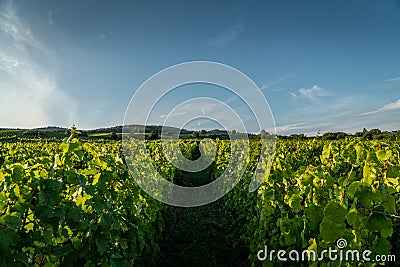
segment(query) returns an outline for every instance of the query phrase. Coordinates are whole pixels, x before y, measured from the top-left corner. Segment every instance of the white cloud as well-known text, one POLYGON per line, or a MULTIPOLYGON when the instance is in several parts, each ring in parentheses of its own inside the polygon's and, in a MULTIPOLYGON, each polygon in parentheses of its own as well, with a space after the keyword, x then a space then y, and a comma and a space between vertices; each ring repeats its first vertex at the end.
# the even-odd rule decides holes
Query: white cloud
POLYGON ((400 86, 400 76, 396 76, 398 77, 394 77, 383 80, 377 81, 376 83, 369 86, 364 89, 366 90, 388 90, 396 88, 397 90, 400 86))
POLYGON ((281 88, 276 88, 272 89, 272 92, 282 92, 287 90, 287 88, 283 87, 279 87, 281 88))
POLYGON ((396 110, 400 110, 400 99, 395 102, 385 105, 377 109, 367 112, 359 114, 359 116, 368 115, 384 112, 389 111, 396 110))
POLYGON ((232 96, 225 100, 224 103, 228 104, 233 102, 234 101, 238 101, 240 98, 238 96, 234 95, 235 96, 232 96))
POLYGON ((181 108, 181 110, 185 110, 185 114, 186 113, 194 112, 199 113, 198 111, 202 111, 200 112, 204 114, 207 112, 215 112, 216 109, 221 107, 221 104, 217 102, 213 102, 213 99, 212 99, 208 101, 210 102, 205 102, 200 104, 196 102, 184 104, 181 108))
POLYGON ((174 116, 178 116, 186 114, 188 112, 179 112, 175 113, 172 113, 164 115, 160 115, 160 118, 165 118, 174 116))
POLYGON ((393 82, 400 82, 400 76, 398 77, 396 77, 385 80, 383 82, 387 83, 390 82, 388 83, 393 82))
POLYGON ((226 30, 220 34, 211 39, 209 42, 210 45, 218 46, 222 46, 234 40, 244 29, 246 22, 243 18, 234 24, 226 30))
MULTIPOLYGON (((370 129, 377 128, 386 131, 396 130, 400 129, 400 123, 394 116, 390 116, 386 113, 381 112, 377 112, 376 117, 366 120, 360 119, 357 109, 352 109, 341 111, 338 108, 337 112, 325 113, 327 114, 316 117, 312 117, 300 111, 292 112, 298 115, 288 120, 288 124, 275 127, 278 134, 290 135, 296 133, 303 133, 307 135, 316 135, 318 131, 322 134, 328 132, 338 132, 340 131, 348 133, 354 133, 360 131, 364 128, 370 129)), ((386 105, 386 110, 394 110, 396 105, 396 110, 400 110, 399 103, 395 105, 393 104, 386 105)), ((308 112, 317 113, 314 109, 306 108, 310 111, 308 112)))
POLYGON ((261 86, 261 90, 265 90, 269 88, 271 86, 267 83, 265 83, 261 86))
MULTIPOLYGON (((298 91, 298 96, 302 97, 302 98, 314 101, 319 101, 321 96, 322 97, 333 95, 329 92, 329 91, 325 89, 318 86, 319 85, 315 85, 310 88, 300 88, 298 91)), ((292 93, 291 92, 292 96, 297 96, 296 94, 292 93)))
MULTIPOLYGON (((344 131, 342 132, 354 133, 360 131, 364 128, 371 129, 378 128, 384 131, 398 130, 400 126, 400 122, 397 115, 400 114, 400 99, 391 103, 366 110, 365 107, 369 105, 371 100, 369 95, 360 94, 343 96, 339 95, 328 99, 330 101, 324 101, 322 97, 317 101, 313 101, 304 105, 294 106, 297 108, 289 110, 283 114, 276 116, 277 125, 282 124, 276 128, 278 133, 287 135, 295 133, 304 133, 310 135, 316 135, 319 130, 322 133, 344 131), (360 116, 369 114, 374 114, 374 116, 368 117, 360 116)), ((308 99, 312 97, 316 98, 321 93, 317 90, 309 90, 302 95, 300 92, 290 92, 293 98, 294 102, 298 103, 308 99), (313 96, 314 91, 319 93, 313 96)), ((322 94, 330 95, 329 91, 322 94)))
POLYGON ((59 123, 62 126, 66 126, 72 123, 75 118, 76 103, 67 95, 59 89, 54 76, 51 74, 52 60, 45 45, 36 39, 29 27, 25 25, 17 15, 11 2, 7 2, 0 12, 0 115, 1 127, 33 127, 59 123), (39 57, 42 64, 37 63, 39 57))
POLYGON ((48 11, 47 15, 48 23, 49 25, 53 25, 54 23, 53 14, 51 10, 49 11, 48 11))
POLYGON ((105 39, 113 34, 112 32, 107 32, 109 33, 102 33, 95 35, 92 36, 83 41, 83 43, 89 43, 93 42, 97 40, 100 40, 105 39))
POLYGON ((14 48, 22 52, 28 47, 33 47, 37 49, 47 53, 46 49, 36 40, 28 27, 23 26, 14 9, 11 2, 10 2, 5 5, 4 11, 0 15, 0 27, 3 32, 14 42, 13 44, 14 48))
POLYGON ((287 73, 277 78, 276 80, 264 83, 261 87, 261 90, 272 89, 272 92, 278 92, 283 91, 288 89, 282 87, 278 88, 274 88, 275 86, 280 84, 288 80, 294 76, 296 72, 294 71, 287 73))
POLYGON ((309 128, 303 123, 297 123, 293 124, 289 124, 285 125, 277 126, 275 128, 277 134, 284 133, 288 131, 298 130, 300 129, 309 128))

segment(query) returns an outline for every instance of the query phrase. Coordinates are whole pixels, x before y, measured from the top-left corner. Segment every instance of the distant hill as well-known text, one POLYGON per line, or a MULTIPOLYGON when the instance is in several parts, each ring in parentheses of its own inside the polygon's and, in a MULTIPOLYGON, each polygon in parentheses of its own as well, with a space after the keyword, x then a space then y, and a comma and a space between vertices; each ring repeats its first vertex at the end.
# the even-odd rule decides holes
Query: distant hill
POLYGON ((62 131, 64 132, 68 129, 66 128, 54 126, 48 126, 46 127, 37 128, 31 129, 35 131, 46 132, 62 132, 62 131))
POLYGON ((206 131, 207 134, 227 134, 229 133, 225 130, 214 129, 212 130, 206 131))
MULTIPOLYGON (((143 132, 143 125, 127 125, 125 126, 117 126, 104 128, 100 128, 91 130, 87 130, 85 131, 89 134, 112 133, 122 133, 123 129, 123 128, 128 132, 135 133, 139 133, 143 132)), ((185 129, 180 129, 175 127, 154 125, 148 125, 150 126, 146 126, 145 132, 147 133, 154 132, 161 133, 162 130, 167 131, 175 131, 180 130, 181 133, 190 133, 193 131, 189 131, 185 129)))
MULTIPOLYGON (((70 134, 67 128, 55 126, 48 126, 46 127, 42 127, 30 129, 12 128, 0 128, 0 139, 37 138, 52 138, 61 139, 69 136, 70 134)), ((350 134, 342 132, 329 132, 313 137, 308 137, 303 134, 292 134, 289 136, 276 135, 280 138, 285 139, 297 139, 318 138, 328 140, 335 140, 353 136, 369 140, 376 139, 383 139, 400 140, 400 131, 382 131, 378 129, 374 129, 368 130, 364 128, 362 132, 358 132, 354 134, 350 134)), ((184 129, 180 129, 175 127, 155 125, 146 126, 145 133, 148 135, 152 134, 156 139, 161 137, 161 130, 173 132, 180 131, 181 137, 184 138, 193 138, 203 137, 225 139, 230 139, 227 130, 214 129, 205 131, 197 131, 184 129)), ((143 125, 130 125, 124 126, 119 125, 119 126, 100 128, 88 130, 83 130, 77 129, 81 132, 78 136, 85 139, 106 139, 121 140, 123 128, 128 132, 141 134, 143 131, 143 125)), ((248 134, 249 138, 257 138, 258 134, 248 134)))

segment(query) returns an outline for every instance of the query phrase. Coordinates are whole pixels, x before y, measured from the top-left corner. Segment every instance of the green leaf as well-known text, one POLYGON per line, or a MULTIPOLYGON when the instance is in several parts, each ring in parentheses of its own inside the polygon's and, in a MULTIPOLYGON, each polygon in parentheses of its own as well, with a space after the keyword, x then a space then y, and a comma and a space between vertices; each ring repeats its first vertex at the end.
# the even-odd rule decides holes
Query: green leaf
POLYGON ((358 190, 361 183, 360 181, 354 181, 356 182, 352 182, 347 188, 346 193, 347 191, 347 196, 351 199, 353 199, 355 195, 358 190))
POLYGON ((66 217, 69 220, 76 222, 80 222, 83 218, 82 219, 83 215, 82 217, 83 213, 82 210, 76 207, 72 209, 68 212, 68 213, 66 217))
POLYGON ((90 261, 89 261, 85 263, 84 266, 85 267, 96 267, 96 264, 90 261))
POLYGON ((98 248, 97 251, 98 251, 100 255, 102 255, 106 252, 108 243, 108 240, 103 237, 99 237, 101 238, 96 239, 96 244, 98 248))
POLYGON ((44 182, 45 189, 57 190, 61 190, 61 189, 63 185, 60 181, 56 180, 46 179, 44 182))
POLYGON ((327 242, 333 242, 338 239, 341 238, 346 228, 344 223, 340 223, 334 222, 328 219, 326 221, 325 217, 324 219, 320 225, 320 234, 324 241, 327 242))
POLYGON ((91 195, 84 193, 83 196, 80 194, 76 197, 76 202, 77 206, 82 207, 83 210, 86 210, 85 202, 89 199, 93 198, 92 197, 91 195))
POLYGON ((75 154, 77 150, 78 151, 82 149, 82 143, 78 142, 72 142, 70 143, 69 144, 69 151, 75 151, 75 154))
POLYGON ((314 230, 318 229, 318 227, 323 217, 323 212, 322 208, 315 206, 305 207, 305 215, 309 222, 308 227, 309 225, 310 229, 314 230))
POLYGON ((343 158, 345 162, 352 163, 350 164, 355 164, 356 160, 356 153, 353 152, 355 152, 353 148, 352 150, 352 147, 350 147, 351 144, 347 146, 345 150, 343 150, 342 155, 343 158))
POLYGON ((367 187, 363 186, 365 187, 360 187, 361 190, 357 192, 358 202, 363 206, 367 208, 372 208, 373 206, 373 200, 372 193, 370 187, 367 187))
POLYGON ((127 249, 128 248, 128 244, 126 239, 121 239, 120 242, 120 244, 123 249, 127 249))
POLYGON ((332 146, 330 142, 329 145, 324 145, 323 150, 320 157, 323 164, 327 164, 330 157, 332 146))
POLYGON ((20 188, 17 183, 16 185, 15 183, 13 190, 14 195, 18 198, 21 196, 20 192, 20 188))
POLYGON ((393 233, 393 228, 389 228, 391 229, 381 229, 380 234, 381 232, 382 237, 391 237, 393 233))
POLYGON ((357 145, 353 148, 355 148, 357 156, 357 164, 362 164, 364 162, 365 158, 365 150, 362 146, 358 145, 357 145))
POLYGON ((356 207, 353 206, 348 213, 346 217, 346 219, 349 224, 349 225, 353 226, 354 229, 359 229, 362 224, 362 221, 367 217, 364 215, 359 213, 356 207))
POLYGON ((45 241, 48 245, 52 245, 53 243, 53 229, 50 227, 45 227, 43 230, 43 235, 44 243, 45 241))
POLYGON ((23 178, 25 172, 24 167, 20 164, 14 164, 12 168, 12 173, 11 177, 13 182, 16 183, 20 182, 23 178))
POLYGON ((387 201, 383 202, 382 205, 385 209, 386 210, 393 213, 396 213, 396 205, 394 196, 390 195, 387 195, 387 201))
MULTIPOLYGON (((386 177, 391 178, 400 178, 400 166, 389 166, 387 170, 386 177)), ((396 185, 398 184, 398 180, 397 179, 397 183, 396 185)))
POLYGON ((301 203, 302 199, 303 198, 298 195, 295 195, 291 196, 291 197, 288 202, 290 207, 294 209, 295 212, 297 212, 301 210, 302 208, 301 203))
POLYGON ((363 177, 362 182, 369 186, 372 185, 373 181, 376 177, 376 176, 372 169, 366 164, 365 163, 363 170, 363 177))
POLYGON ((53 254, 59 257, 63 257, 66 256, 74 251, 74 248, 72 244, 68 244, 59 247, 55 247, 52 251, 52 255, 53 254))
POLYGON ((2 232, 0 228, 0 251, 4 252, 5 253, 9 253, 9 249, 17 244, 19 240, 19 236, 13 231, 2 232))
POLYGON ((392 155, 392 151, 390 150, 381 150, 376 152, 376 155, 379 160, 384 161, 388 160, 392 155))
POLYGON ((67 174, 66 177, 67 178, 67 182, 73 185, 75 184, 79 184, 79 179, 78 179, 76 174, 74 173, 70 173, 72 174, 67 174))
POLYGON ((316 252, 317 252, 317 247, 318 249, 317 243, 315 239, 316 238, 310 238, 309 242, 310 246, 306 249, 308 250, 312 250, 316 252))
POLYGON ((8 214, 6 214, 3 218, 3 222, 9 227, 15 229, 21 227, 22 223, 22 220, 17 216, 12 215, 8 214))
POLYGON ((376 255, 389 255, 391 251, 391 247, 392 247, 389 241, 384 237, 380 238, 376 237, 376 238, 373 243, 373 248, 372 246, 371 251, 376 255))
POLYGON ((386 219, 384 215, 380 214, 372 213, 374 214, 370 215, 368 219, 366 224, 366 228, 371 232, 378 232, 382 230, 391 229, 392 229, 392 221, 388 219, 386 219))
POLYGON ((83 160, 84 154, 85 153, 81 150, 78 150, 74 151, 74 152, 79 159, 82 160, 83 160))
POLYGON ((93 183, 91 184, 96 185, 97 184, 101 175, 101 173, 99 173, 95 175, 93 181, 93 183))
POLYGON ((132 265, 130 264, 125 260, 127 259, 119 258, 111 258, 110 261, 112 267, 129 267, 132 265))
POLYGON ((82 243, 79 237, 75 236, 70 239, 72 244, 74 248, 79 250, 81 248, 82 244, 82 243))
POLYGON ((376 205, 380 205, 386 198, 387 200, 387 192, 386 190, 382 191, 383 190, 375 190, 374 192, 373 190, 372 196, 371 194, 373 200, 376 205))
POLYGON ((59 147, 63 152, 64 153, 68 152, 70 144, 68 143, 64 143, 66 142, 62 143, 59 145, 59 147))
POLYGON ((331 221, 334 222, 340 223, 344 222, 345 218, 347 214, 347 210, 345 206, 339 202, 334 200, 331 200, 326 206, 324 210, 325 217, 324 220, 326 219, 331 221))

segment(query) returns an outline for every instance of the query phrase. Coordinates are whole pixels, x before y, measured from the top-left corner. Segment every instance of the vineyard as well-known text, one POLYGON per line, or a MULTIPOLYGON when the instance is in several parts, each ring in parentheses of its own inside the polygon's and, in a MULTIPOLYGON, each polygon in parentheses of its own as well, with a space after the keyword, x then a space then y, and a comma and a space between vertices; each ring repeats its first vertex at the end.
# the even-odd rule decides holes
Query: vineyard
MULTIPOLYGON (((124 155, 121 142, 115 141, 70 139, 62 142, 55 140, 30 140, 25 142, 12 139, 0 141, 0 250, 0 266, 260 266, 373 266, 377 265, 398 266, 400 258, 400 184, 400 142, 391 140, 365 140, 361 138, 351 137, 337 141, 315 139, 299 140, 278 140, 276 153, 270 172, 265 174, 264 183, 254 192, 249 192, 249 186, 260 155, 260 143, 256 140, 250 140, 250 153, 242 180, 226 195, 215 203, 195 208, 177 208, 159 202, 142 191, 128 170, 126 158, 134 161, 134 175, 151 167, 140 161, 145 155, 124 155), (291 263, 270 256, 270 250, 308 250, 320 255, 321 251, 339 247, 337 241, 345 239, 346 243, 344 250, 371 251, 370 260, 360 259, 330 261, 327 257, 319 261, 302 260, 300 255, 290 255, 291 263), (377 255, 389 256, 387 262, 375 261, 377 255), (263 260, 259 256, 266 246, 269 252, 263 260)), ((174 167, 163 154, 163 145, 160 140, 146 141, 147 153, 156 169, 165 179, 183 186, 199 186, 210 182, 220 176, 228 166, 231 153, 231 141, 216 139, 215 143, 217 148, 216 158, 207 169, 197 174, 185 172, 174 167)), ((180 140, 179 145, 185 157, 193 161, 199 157, 199 141, 195 139, 180 140)), ((132 140, 130 146, 136 146, 138 141, 132 140)))

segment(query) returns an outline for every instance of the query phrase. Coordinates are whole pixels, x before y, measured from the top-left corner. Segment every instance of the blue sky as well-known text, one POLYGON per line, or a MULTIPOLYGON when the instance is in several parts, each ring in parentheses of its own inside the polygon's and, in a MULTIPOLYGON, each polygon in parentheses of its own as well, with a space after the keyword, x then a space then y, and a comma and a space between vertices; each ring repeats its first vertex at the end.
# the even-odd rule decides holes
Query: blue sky
MULTIPOLYGON (((117 125, 122 125, 126 108, 136 89, 152 75, 169 66, 188 61, 205 60, 227 64, 245 73, 262 89, 274 115, 277 132, 281 134, 302 133, 313 135, 319 130, 354 132, 365 128, 400 129, 400 1, 394 1, 158 1, 0 1, 0 127, 38 127, 48 125, 69 126, 73 123, 84 129, 117 125)), ((217 92, 213 86, 188 85, 188 89, 166 99, 154 115, 154 123, 159 123, 179 102, 189 98, 213 95, 222 101, 229 101, 233 97, 226 92, 217 92)), ((203 124, 197 128, 214 127, 203 124)))

